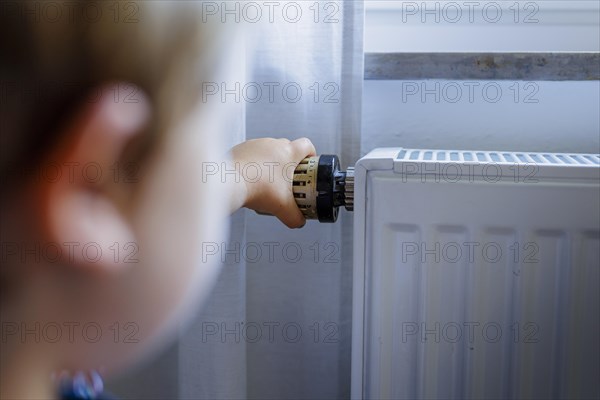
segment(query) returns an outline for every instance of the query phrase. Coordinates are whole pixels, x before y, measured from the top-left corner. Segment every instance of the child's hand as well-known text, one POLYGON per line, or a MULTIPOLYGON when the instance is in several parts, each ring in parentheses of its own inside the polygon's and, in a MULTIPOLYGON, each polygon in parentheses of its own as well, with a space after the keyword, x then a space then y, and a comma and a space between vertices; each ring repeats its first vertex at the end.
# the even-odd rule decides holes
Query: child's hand
POLYGON ((306 157, 316 155, 315 147, 309 139, 303 138, 295 140, 264 138, 244 142, 236 146, 231 150, 232 160, 237 171, 241 171, 241 178, 234 191, 233 210, 243 206, 261 212, 272 214, 278 218, 287 226, 291 228, 298 228, 304 226, 305 218, 297 206, 292 192, 292 180, 294 170, 301 160, 306 157))

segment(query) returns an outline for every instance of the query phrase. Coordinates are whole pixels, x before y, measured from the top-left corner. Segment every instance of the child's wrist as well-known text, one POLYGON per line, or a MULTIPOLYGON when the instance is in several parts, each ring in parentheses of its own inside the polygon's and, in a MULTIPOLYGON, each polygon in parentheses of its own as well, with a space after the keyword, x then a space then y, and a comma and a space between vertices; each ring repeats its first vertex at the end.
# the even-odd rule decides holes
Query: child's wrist
MULTIPOLYGON (((242 177, 237 176, 233 179, 229 178, 224 180, 224 183, 229 186, 230 198, 230 212, 232 213, 243 207, 247 207, 250 201, 251 196, 250 195, 251 189, 249 183, 242 177)), ((240 161, 234 158, 234 154, 230 154, 230 157, 226 164, 226 170, 235 170, 234 165, 240 161)))

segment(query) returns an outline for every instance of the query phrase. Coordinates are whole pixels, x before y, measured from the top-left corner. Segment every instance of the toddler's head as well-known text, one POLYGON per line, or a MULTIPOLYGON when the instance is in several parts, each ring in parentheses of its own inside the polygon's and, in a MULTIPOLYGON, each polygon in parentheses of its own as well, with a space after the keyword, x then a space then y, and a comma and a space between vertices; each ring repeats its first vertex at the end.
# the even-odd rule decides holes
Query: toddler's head
MULTIPOLYGON (((2 4, 0 28, 2 62, 1 73, 1 242, 2 395, 12 396, 33 378, 48 377, 51 371, 100 369, 109 374, 165 338, 188 307, 207 295, 216 277, 218 266, 203 262, 199 255, 203 242, 221 242, 226 230, 227 192, 222 184, 201 178, 202 163, 218 161, 225 152, 220 124, 223 104, 202 100, 201 82, 211 80, 223 61, 222 29, 200 21, 200 3, 69 1, 65 3, 31 1, 2 4)), ((48 390, 42 381, 41 385, 29 384, 30 395, 48 390)))

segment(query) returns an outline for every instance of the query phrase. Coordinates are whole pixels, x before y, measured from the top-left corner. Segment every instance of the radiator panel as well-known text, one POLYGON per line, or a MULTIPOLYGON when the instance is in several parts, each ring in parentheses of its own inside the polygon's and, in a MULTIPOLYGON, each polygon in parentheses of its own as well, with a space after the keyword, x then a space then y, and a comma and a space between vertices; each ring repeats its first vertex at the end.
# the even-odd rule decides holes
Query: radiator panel
POLYGON ((597 156, 466 152, 440 152, 424 150, 379 149, 356 164, 355 253, 352 398, 394 399, 419 398, 600 397, 598 333, 600 261, 600 192, 597 156), (442 171, 444 166, 471 163, 472 171, 460 181, 442 171), (486 165, 502 173, 493 175, 485 175, 486 165), (522 171, 529 179, 521 180, 522 171))

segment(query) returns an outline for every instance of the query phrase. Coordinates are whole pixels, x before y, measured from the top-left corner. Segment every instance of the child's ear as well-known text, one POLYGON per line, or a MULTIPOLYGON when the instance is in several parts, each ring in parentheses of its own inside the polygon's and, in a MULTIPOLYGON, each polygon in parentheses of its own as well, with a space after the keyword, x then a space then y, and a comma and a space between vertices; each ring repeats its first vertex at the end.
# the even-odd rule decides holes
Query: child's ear
POLYGON ((115 101, 114 92, 124 84, 99 87, 99 95, 93 101, 83 100, 80 106, 74 110, 69 122, 57 136, 62 138, 45 162, 58 170, 60 178, 42 181, 37 190, 37 198, 45 239, 62 248, 61 263, 96 272, 118 270, 125 264, 123 254, 129 254, 132 246, 137 249, 136 240, 129 217, 120 208, 115 189, 122 182, 114 179, 115 169, 128 143, 146 127, 151 113, 149 102, 141 90, 136 90, 135 98, 128 101, 115 101))

